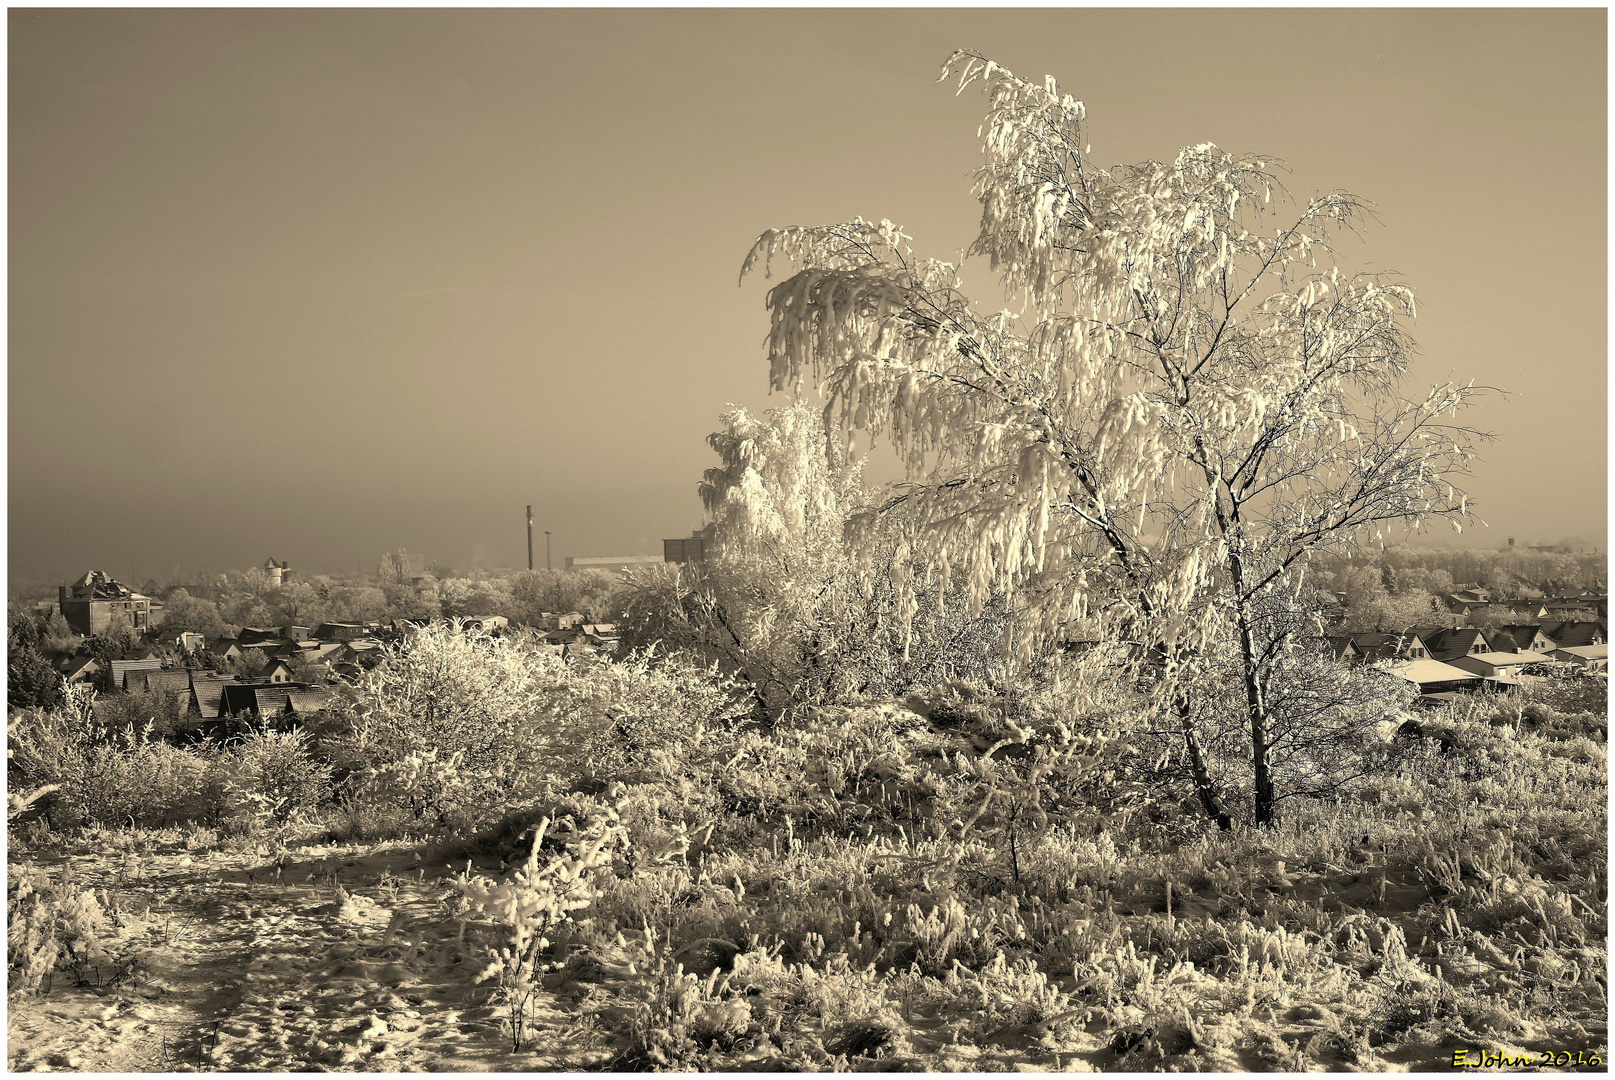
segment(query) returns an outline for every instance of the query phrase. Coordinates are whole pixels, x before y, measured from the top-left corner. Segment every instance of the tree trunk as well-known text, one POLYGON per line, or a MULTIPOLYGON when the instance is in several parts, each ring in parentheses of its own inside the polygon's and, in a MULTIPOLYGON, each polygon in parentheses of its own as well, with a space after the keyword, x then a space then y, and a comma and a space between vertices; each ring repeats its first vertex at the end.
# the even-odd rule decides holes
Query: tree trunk
POLYGON ((1230 831, 1232 826, 1231 814, 1218 792, 1194 730, 1189 705, 1186 699, 1178 698, 1175 704, 1190 757, 1191 769, 1197 795, 1207 815, 1216 823, 1221 831, 1230 831))
POLYGON ((1259 827, 1276 823, 1275 794, 1269 764, 1268 717, 1264 690, 1260 677, 1248 607, 1242 606, 1238 616, 1238 634, 1249 727, 1252 741, 1253 793, 1255 820, 1259 827))

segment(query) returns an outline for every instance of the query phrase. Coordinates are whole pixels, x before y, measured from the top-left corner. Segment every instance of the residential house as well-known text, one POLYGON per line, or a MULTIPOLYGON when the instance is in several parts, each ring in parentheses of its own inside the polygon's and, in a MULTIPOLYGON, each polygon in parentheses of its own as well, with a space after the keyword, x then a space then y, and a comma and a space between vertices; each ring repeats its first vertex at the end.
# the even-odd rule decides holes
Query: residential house
POLYGON ((188 653, 194 653, 201 649, 205 646, 205 637, 198 632, 186 631, 180 633, 173 638, 173 643, 181 650, 188 653))
POLYGON ((61 670, 64 679, 71 684, 84 683, 92 683, 101 671, 101 666, 97 661, 86 655, 77 655, 66 658, 61 670))
POLYGON ((238 659, 242 654, 242 650, 236 639, 220 638, 209 649, 220 662, 228 662, 238 659))
POLYGON ((365 624, 353 622, 324 622, 315 628, 313 635, 315 639, 322 641, 347 641, 367 636, 367 629, 365 624))
POLYGON ((274 685, 260 682, 248 683, 226 683, 222 688, 220 715, 236 716, 251 712, 262 718, 289 711, 288 694, 292 688, 302 689, 304 684, 282 684, 274 685))
POLYGON ((1331 636, 1329 640, 1339 658, 1369 662, 1394 659, 1409 660, 1428 659, 1432 653, 1421 631, 1408 631, 1400 634, 1376 633, 1363 633, 1331 636))
POLYGON ((273 684, 291 683, 297 681, 291 666, 286 660, 279 657, 271 659, 259 673, 259 677, 273 684))
POLYGON ((1599 613, 1595 605, 1588 604, 1578 599, 1559 599, 1546 602, 1540 617, 1547 621, 1596 621, 1599 613))
POLYGON ((279 628, 265 628, 243 627, 236 640, 243 647, 279 642, 283 636, 279 628))
POLYGON ((226 684, 222 690, 221 715, 236 716, 251 712, 263 718, 285 714, 308 714, 332 707, 337 698, 327 689, 297 682, 276 684, 262 682, 226 684))
POLYGON ((1606 643, 1606 636, 1600 624, 1593 622, 1544 622, 1541 627, 1541 633, 1552 640, 1559 649, 1592 645, 1601 645, 1606 643))
POLYGON ((1527 651, 1544 654, 1550 653, 1558 645, 1542 633, 1539 625, 1524 623, 1506 625, 1489 632, 1488 639, 1496 651, 1527 651))
POLYGON ((295 714, 304 715, 335 707, 337 698, 327 687, 310 686, 299 689, 290 689, 287 694, 287 702, 289 711, 295 714))
POLYGON ((1458 628, 1454 629, 1427 627, 1420 627, 1408 631, 1420 638, 1427 648, 1429 658, 1446 663, 1459 656, 1495 651, 1491 646, 1484 631, 1474 628, 1458 628))
POLYGON ((367 669, 374 666, 383 654, 383 646, 373 639, 355 639, 343 643, 340 650, 332 654, 333 664, 352 663, 367 669))
POLYGON ((463 630, 492 632, 497 630, 502 631, 508 629, 509 621, 507 617, 496 615, 469 615, 461 618, 460 622, 463 630))
POLYGON ((1608 644, 1603 644, 1564 647, 1557 650, 1552 654, 1554 659, 1575 664, 1587 671, 1597 673, 1607 672, 1608 644))
POLYGON ((59 586, 58 607, 71 628, 77 633, 85 635, 102 634, 109 629, 115 615, 121 615, 138 631, 145 631, 152 623, 152 597, 135 592, 99 570, 92 570, 70 585, 59 586))
POLYGON ((126 678, 129 673, 151 672, 162 669, 162 660, 155 658, 113 660, 109 662, 111 685, 116 688, 124 688, 126 684, 126 678))
POLYGON ((1383 670, 1417 685, 1422 696, 1441 693, 1474 691, 1482 688, 1483 680, 1482 676, 1464 669, 1432 659, 1399 660, 1383 666, 1383 670))
POLYGON ((191 682, 192 706, 202 719, 218 719, 222 714, 222 699, 224 687, 236 683, 232 677, 197 671, 192 673, 191 682))
POLYGON ((185 668, 156 670, 126 670, 123 677, 123 688, 128 691, 169 692, 189 696, 191 675, 190 670, 185 668))
POLYGON ((1489 679, 1516 683, 1521 669, 1531 664, 1553 662, 1551 656, 1531 651, 1518 652, 1504 651, 1494 651, 1476 654, 1468 654, 1452 659, 1449 664, 1489 679))
MULTIPOLYGON (((1344 662, 1358 661, 1362 659, 1361 651, 1356 647, 1353 641, 1353 635, 1327 635, 1322 640, 1322 644, 1335 659, 1344 662)), ((1094 643, 1080 643, 1073 642, 1062 645, 1071 652, 1071 646, 1081 644, 1093 645, 1094 643)))

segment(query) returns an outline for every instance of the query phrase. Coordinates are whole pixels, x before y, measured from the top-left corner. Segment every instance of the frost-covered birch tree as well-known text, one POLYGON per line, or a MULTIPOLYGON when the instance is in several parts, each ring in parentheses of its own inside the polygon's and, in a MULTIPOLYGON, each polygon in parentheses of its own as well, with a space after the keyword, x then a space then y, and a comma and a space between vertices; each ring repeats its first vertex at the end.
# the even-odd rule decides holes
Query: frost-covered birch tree
POLYGON ((1408 399, 1399 392, 1414 346, 1406 328, 1415 313, 1412 289, 1389 275, 1341 273, 1330 244, 1368 219, 1368 204, 1342 191, 1291 202, 1269 161, 1203 144, 1181 150, 1173 160, 1099 169, 1088 153, 1085 107, 1048 80, 1035 84, 972 52, 958 52, 944 66, 943 79, 984 86, 989 102, 974 190, 982 208, 980 232, 967 254, 985 256, 1020 310, 986 313, 966 296, 957 265, 916 256, 901 229, 887 221, 769 230, 757 240, 741 272, 786 270, 767 295, 771 386, 795 394, 811 383, 826 397, 825 426, 848 440, 857 432, 889 440, 906 465, 907 479, 875 513, 906 515, 924 572, 897 583, 905 591, 962 584, 977 605, 997 591, 1018 594, 1023 648, 1084 617, 1153 662, 1158 706, 1179 723, 1201 804, 1226 828, 1231 818, 1199 747, 1183 674, 1226 642, 1238 649, 1251 763, 1254 820, 1272 822, 1276 806, 1269 761, 1274 745, 1257 598, 1299 586, 1310 553, 1468 512, 1460 488, 1476 436, 1456 419, 1478 391, 1445 384, 1408 399))

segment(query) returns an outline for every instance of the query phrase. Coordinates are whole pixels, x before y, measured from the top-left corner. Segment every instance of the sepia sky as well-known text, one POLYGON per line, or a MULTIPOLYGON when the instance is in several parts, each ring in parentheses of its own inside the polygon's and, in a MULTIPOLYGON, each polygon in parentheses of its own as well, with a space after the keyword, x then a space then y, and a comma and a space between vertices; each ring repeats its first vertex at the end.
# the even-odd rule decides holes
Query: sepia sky
MULTIPOLYGON (((1475 419, 1497 436, 1469 489, 1490 527, 1461 542, 1606 541, 1606 13, 1602 10, 654 10, 9 10, 9 570, 13 583, 66 581, 93 567, 136 582, 281 560, 309 573, 359 567, 400 546, 456 567, 525 565, 524 505, 553 536, 554 557, 650 552, 702 522, 695 486, 715 457, 703 442, 728 402, 768 408, 762 280, 735 281, 750 242, 766 227, 887 217, 905 226, 920 253, 951 259, 973 239, 980 212, 969 193, 985 99, 933 83, 953 48, 974 47, 1024 76, 1051 75, 1088 105, 1094 157, 1106 164, 1165 157, 1201 141, 1284 160, 1295 197, 1341 187, 1375 201, 1381 224, 1340 248, 1347 269, 1394 269, 1418 289, 1420 357, 1409 390, 1452 377, 1505 388, 1475 419)), ((987 303, 997 296, 983 260, 968 262, 965 283, 987 303)))

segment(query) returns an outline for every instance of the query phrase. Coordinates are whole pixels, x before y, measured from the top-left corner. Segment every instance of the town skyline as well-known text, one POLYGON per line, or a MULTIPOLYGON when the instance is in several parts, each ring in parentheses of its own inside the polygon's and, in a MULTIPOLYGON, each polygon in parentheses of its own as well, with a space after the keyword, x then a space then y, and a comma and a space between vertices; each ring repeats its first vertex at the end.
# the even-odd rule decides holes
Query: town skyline
MULTIPOLYGON (((359 567, 400 546, 458 568, 525 566, 523 506, 552 534, 552 557, 648 553, 703 522, 695 485, 715 457, 703 442, 730 401, 756 411, 785 403, 766 391, 764 284, 734 285, 745 249, 766 227, 864 216, 899 221, 922 253, 948 259, 971 241, 979 215, 964 181, 977 162, 978 103, 928 83, 949 51, 966 42, 1033 78, 1049 73, 1090 107, 1096 155, 1107 162, 1165 158, 1198 141, 1285 160, 1295 197, 1340 187, 1374 201, 1379 220, 1343 257, 1365 268, 1398 270, 1420 295, 1419 357, 1408 390, 1450 378, 1506 388, 1471 419, 1496 434, 1469 488, 1485 528, 1431 531, 1420 543, 1491 548, 1572 538, 1607 545, 1604 11, 1209 11, 415 12, 39 10, 10 12, 12 210, 8 571, 14 581, 63 582, 91 568, 160 579, 176 566, 218 572, 276 556, 318 573, 359 567), (1172 60, 1170 77, 1136 78, 1132 41, 1172 60), (1218 46, 1271 56, 1260 72, 1230 64, 1218 46), (806 156, 779 151, 804 138, 831 152, 806 156)), ((962 271, 978 292, 990 279, 982 259, 962 271)))

